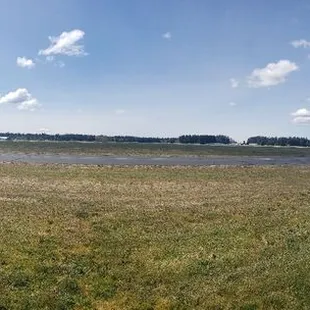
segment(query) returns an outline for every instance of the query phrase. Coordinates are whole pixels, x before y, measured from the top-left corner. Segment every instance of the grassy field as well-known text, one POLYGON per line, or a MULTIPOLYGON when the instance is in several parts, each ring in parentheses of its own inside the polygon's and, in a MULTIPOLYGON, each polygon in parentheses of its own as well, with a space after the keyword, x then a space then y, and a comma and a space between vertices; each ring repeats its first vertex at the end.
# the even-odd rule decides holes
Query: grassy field
POLYGON ((90 155, 105 156, 110 155, 161 156, 245 156, 310 156, 310 148, 282 147, 265 147, 243 146, 225 146, 191 145, 165 144, 121 143, 97 143, 63 142, 34 142, 20 141, 16 142, 12 141, 0 141, 0 153, 25 153, 48 154, 61 154, 84 155, 90 155))
POLYGON ((85 309, 111 310, 116 309, 148 310, 181 309, 310 309, 310 168, 266 168, 262 167, 240 168, 198 168, 106 167, 46 165, 1 164, 0 171, 0 310, 85 309))

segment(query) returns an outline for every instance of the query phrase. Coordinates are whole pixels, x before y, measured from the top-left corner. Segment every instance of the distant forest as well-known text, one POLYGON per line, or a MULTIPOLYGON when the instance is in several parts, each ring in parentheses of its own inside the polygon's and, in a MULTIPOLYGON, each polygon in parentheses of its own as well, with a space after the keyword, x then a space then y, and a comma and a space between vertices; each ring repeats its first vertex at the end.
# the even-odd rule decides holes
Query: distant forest
POLYGON ((251 137, 247 140, 247 144, 255 144, 263 146, 296 146, 309 147, 310 145, 310 140, 306 138, 298 137, 273 137, 257 136, 255 137, 251 137))
MULTIPOLYGON (((236 143, 233 139, 225 135, 183 135, 178 137, 172 138, 148 137, 124 136, 89 135, 83 134, 57 134, 35 133, 13 133, 7 132, 5 133, 0 133, 0 138, 11 141, 63 141, 94 142, 103 142, 148 143, 164 143, 169 144, 173 143, 190 144, 223 144, 227 145, 236 143)), ((276 137, 256 136, 248 138, 247 142, 244 141, 243 144, 253 144, 263 146, 295 146, 310 147, 310 139, 299 137, 276 137)))
POLYGON ((152 143, 173 143, 196 144, 229 144, 235 142, 227 136, 223 135, 183 135, 177 138, 170 138, 148 137, 124 136, 113 136, 95 135, 73 134, 47 134, 43 133, 39 134, 25 133, 0 133, 0 137, 13 141, 15 140, 30 141, 64 141, 97 142, 121 142, 152 143))

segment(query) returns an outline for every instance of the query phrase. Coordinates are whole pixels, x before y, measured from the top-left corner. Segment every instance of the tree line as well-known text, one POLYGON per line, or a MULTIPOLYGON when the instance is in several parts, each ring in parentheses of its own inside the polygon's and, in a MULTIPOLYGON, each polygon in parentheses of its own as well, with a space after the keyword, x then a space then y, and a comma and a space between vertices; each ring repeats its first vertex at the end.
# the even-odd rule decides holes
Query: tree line
POLYGON ((306 138, 302 137, 274 137, 258 136, 254 136, 256 137, 251 137, 247 140, 247 144, 255 144, 263 146, 294 146, 309 147, 310 145, 310 140, 306 138))
POLYGON ((34 133, 11 133, 7 132, 5 133, 0 133, 0 137, 5 138, 12 141, 16 140, 23 141, 79 141, 92 142, 96 141, 96 136, 94 135, 78 134, 54 134, 56 135, 42 133, 38 134, 34 133))
MULTIPOLYGON (((178 137, 167 138, 153 137, 122 136, 120 135, 116 136, 98 135, 76 134, 58 134, 36 133, 18 133, 2 132, 0 135, 1 138, 12 141, 62 141, 93 142, 138 143, 162 143, 169 144, 173 143, 190 144, 226 144, 224 145, 235 143, 233 139, 225 135, 182 135, 178 137)), ((255 136, 247 139, 247 141, 242 144, 254 144, 262 146, 295 146, 310 147, 310 140, 303 137, 277 137, 255 136)))
POLYGON ((233 142, 233 141, 230 137, 223 135, 183 135, 179 137, 179 143, 183 143, 186 144, 190 143, 199 144, 229 144, 233 142))
POLYGON ((229 137, 224 135, 183 135, 179 137, 166 138, 154 137, 121 136, 90 135, 84 134, 57 134, 35 133, 14 133, 7 132, 3 133, 0 133, 0 137, 4 138, 11 141, 63 141, 96 142, 114 142, 137 143, 173 143, 196 144, 229 144, 234 141, 229 137))

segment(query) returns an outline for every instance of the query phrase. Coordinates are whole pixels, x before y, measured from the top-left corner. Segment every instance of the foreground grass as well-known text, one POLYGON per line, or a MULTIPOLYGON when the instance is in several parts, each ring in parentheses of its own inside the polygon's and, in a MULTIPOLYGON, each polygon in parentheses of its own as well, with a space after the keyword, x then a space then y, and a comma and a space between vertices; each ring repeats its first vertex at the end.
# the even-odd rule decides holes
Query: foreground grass
POLYGON ((83 155, 105 156, 109 155, 124 156, 122 155, 137 156, 198 156, 202 157, 209 156, 299 156, 310 156, 310 148, 282 147, 265 147, 243 146, 186 145, 174 144, 165 144, 123 143, 96 143, 74 142, 42 142, 16 141, 0 141, 0 153, 25 153, 48 154, 60 154, 83 155))
POLYGON ((310 168, 151 168, 61 166, 51 165, 10 165, 0 165, 0 309, 137 309, 310 309, 310 184, 310 168))

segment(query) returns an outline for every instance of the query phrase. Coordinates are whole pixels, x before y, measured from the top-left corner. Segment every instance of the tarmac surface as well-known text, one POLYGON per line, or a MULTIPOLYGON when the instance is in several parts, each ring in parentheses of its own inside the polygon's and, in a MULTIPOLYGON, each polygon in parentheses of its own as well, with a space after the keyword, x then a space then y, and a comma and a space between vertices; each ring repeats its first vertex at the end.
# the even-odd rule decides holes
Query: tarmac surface
POLYGON ((121 165, 125 166, 146 165, 177 166, 214 166, 226 165, 237 166, 258 166, 275 165, 279 166, 284 165, 310 165, 310 157, 293 157, 275 156, 269 157, 235 156, 223 156, 201 157, 152 157, 130 156, 118 157, 120 156, 99 156, 65 155, 18 154, 0 154, 0 162, 14 162, 48 164, 73 164, 96 165, 121 165))

